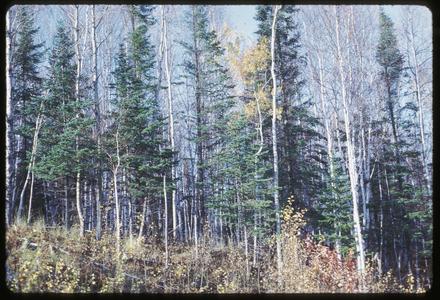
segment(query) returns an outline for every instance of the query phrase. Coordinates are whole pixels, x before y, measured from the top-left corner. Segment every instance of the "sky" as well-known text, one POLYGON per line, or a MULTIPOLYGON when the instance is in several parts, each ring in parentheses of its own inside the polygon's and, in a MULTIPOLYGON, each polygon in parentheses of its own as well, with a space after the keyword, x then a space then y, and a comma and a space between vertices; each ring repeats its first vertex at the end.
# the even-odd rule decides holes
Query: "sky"
MULTIPOLYGON (((254 19, 256 12, 256 5, 224 5, 225 17, 229 21, 229 25, 233 27, 236 31, 253 40, 254 41, 256 40, 256 36, 254 33, 257 29, 256 21, 254 19)), ((400 20, 401 5, 384 5, 384 10, 391 18, 395 24, 395 25, 399 26, 400 20)), ((432 15, 428 8, 425 8, 424 16, 422 17, 432 22, 432 15)))
POLYGON ((229 19, 231 27, 239 32, 250 38, 254 40, 257 38, 254 33, 257 29, 256 21, 254 19, 256 12, 256 5, 224 5, 225 12, 225 16, 229 19))

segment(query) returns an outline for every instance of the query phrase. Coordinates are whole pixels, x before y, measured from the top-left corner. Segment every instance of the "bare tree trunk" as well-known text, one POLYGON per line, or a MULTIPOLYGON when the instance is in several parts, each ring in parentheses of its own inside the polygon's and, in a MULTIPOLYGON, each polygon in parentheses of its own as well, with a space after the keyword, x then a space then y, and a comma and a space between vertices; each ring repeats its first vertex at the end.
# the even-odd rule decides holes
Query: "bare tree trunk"
POLYGON ((6 152, 6 179, 7 187, 5 208, 6 226, 7 226, 11 223, 13 216, 12 212, 14 199, 13 196, 14 185, 15 169, 14 162, 15 158, 14 149, 14 137, 13 124, 14 122, 12 112, 12 96, 11 92, 12 84, 11 55, 12 46, 11 41, 10 11, 10 8, 6 14, 6 88, 6 152))
POLYGON ((65 180, 64 192, 65 208, 65 230, 68 231, 69 229, 69 210, 68 193, 69 185, 68 187, 69 181, 68 183, 68 178, 66 175, 65 180))
POLYGON ((121 211, 121 222, 122 236, 124 237, 126 236, 127 228, 127 183, 126 176, 127 170, 124 166, 121 171, 122 175, 122 188, 121 211))
MULTIPOLYGON (((259 157, 263 149, 264 144, 263 129, 263 125, 262 116, 259 98, 257 90, 254 93, 254 98, 255 98, 258 117, 258 126, 257 130, 259 134, 259 146, 258 150, 255 155, 255 175, 254 177, 256 182, 255 191, 255 196, 257 202, 260 198, 259 185, 258 180, 260 177, 258 171, 259 157)), ((258 219, 257 214, 258 214, 257 210, 254 210, 254 225, 253 248, 253 266, 255 266, 257 261, 257 231, 258 225, 257 223, 258 219)))
MULTIPOLYGON (((24 200, 25 192, 31 176, 32 173, 32 188, 33 186, 33 172, 32 170, 34 165, 38 140, 38 136, 42 121, 43 117, 42 118, 41 112, 43 107, 43 103, 41 103, 40 106, 40 111, 36 121, 34 134, 30 161, 28 165, 26 178, 20 195, 19 206, 17 215, 17 219, 21 219, 24 207, 24 200)), ((32 196, 32 191, 30 193, 29 206, 30 208, 31 204, 32 196)), ((30 209, 29 207, 28 224, 29 223, 30 209)))
POLYGON ((147 200, 148 199, 144 198, 142 211, 142 215, 141 222, 139 230, 138 239, 139 241, 142 238, 143 232, 145 221, 146 208, 147 204, 147 200))
POLYGON ((380 205, 379 203, 380 208, 379 217, 379 236, 380 234, 379 241, 379 264, 378 268, 379 270, 379 274, 382 274, 383 272, 382 264, 383 260, 383 221, 384 217, 383 212, 383 194, 381 180, 380 168, 378 165, 378 175, 379 195, 379 199, 380 205))
POLYGON ((165 268, 168 268, 168 207, 167 198, 166 179, 166 175, 163 175, 163 186, 164 206, 164 234, 165 254, 165 268))
MULTIPOLYGON (((171 176, 171 180, 174 184, 176 176, 175 161, 175 149, 174 126, 173 103, 172 97, 170 68, 169 55, 168 45, 167 22, 164 10, 166 8, 162 6, 161 14, 163 27, 163 34, 165 67, 165 71, 167 83, 168 108, 169 126, 169 137, 172 154, 171 176)), ((172 210, 173 238, 176 239, 176 229, 177 225, 176 212, 176 190, 177 189, 173 188, 172 193, 172 210)))
POLYGON ((363 239, 361 230, 360 219, 358 208, 358 201, 359 197, 358 192, 358 178, 359 178, 356 165, 355 148, 352 137, 348 103, 346 93, 344 63, 340 45, 339 34, 339 18, 336 10, 336 6, 334 6, 335 23, 337 54, 338 65, 340 78, 343 107, 344 122, 346 137, 348 162, 350 182, 352 196, 353 214, 357 259, 358 270, 361 276, 363 276, 365 268, 365 255, 363 245, 363 239))
POLYGON ((361 173, 360 180, 362 200, 362 212, 363 210, 362 226, 364 230, 369 230, 369 208, 368 206, 369 202, 367 188, 367 182, 369 182, 369 162, 366 160, 369 160, 369 156, 367 159, 367 153, 365 139, 364 126, 363 117, 362 114, 360 118, 361 120, 361 125, 360 131, 361 135, 360 140, 361 138, 360 144, 361 142, 359 154, 361 163, 361 173))
POLYGON ((132 198, 128 199, 128 219, 129 217, 128 224, 128 231, 130 242, 132 241, 132 237, 133 221, 133 211, 132 198))
POLYGON ((272 133, 273 155, 273 162, 274 176, 273 180, 274 190, 274 201, 276 224, 276 245, 277 267, 277 278, 278 286, 281 286, 282 274, 281 242, 281 238, 280 234, 281 229, 280 212, 279 202, 278 179, 279 174, 278 169, 277 135, 276 123, 277 115, 277 105, 276 101, 277 91, 277 86, 275 70, 275 51, 276 29, 276 21, 278 10, 282 7, 278 5, 274 5, 274 10, 272 26, 271 41, 271 74, 273 83, 272 96, 272 133))
MULTIPOLYGON (((401 282, 402 278, 401 279, 400 261, 400 257, 398 253, 396 242, 396 235, 397 234, 393 233, 392 244, 393 242, 393 250, 395 262, 396 263, 397 275, 399 282, 401 282)), ((391 199, 390 187, 386 166, 384 169, 384 174, 385 182, 387 193, 387 198, 389 202, 391 199)), ((391 207, 389 207, 389 217, 391 221, 391 225, 393 229, 395 225, 395 224, 393 220, 394 219, 393 212, 391 207)))
POLYGON ((189 222, 190 217, 189 217, 187 201, 184 202, 183 211, 183 216, 184 220, 183 220, 185 227, 183 228, 185 228, 184 232, 185 242, 188 243, 190 236, 190 220, 189 222))
POLYGON ((194 229, 194 244, 195 248, 196 258, 198 257, 198 242, 197 225, 197 216, 194 212, 193 217, 194 221, 193 225, 194 229))
MULTIPOLYGON (((32 170, 31 177, 31 183, 30 187, 29 202, 28 213, 27 220, 27 224, 30 224, 31 218, 32 201, 33 195, 34 177, 34 173, 32 170)), ((32 164, 32 169, 34 168, 34 164, 32 164)))
MULTIPOLYGON (((40 112, 37 118, 36 123, 34 134, 33 141, 31 156, 31 161, 29 165, 28 173, 27 178, 28 178, 30 171, 31 173, 31 183, 29 199, 28 215, 27 219, 27 223, 29 224, 31 219, 31 213, 32 203, 33 193, 34 177, 34 173, 33 168, 34 170, 36 156, 36 152, 38 145, 38 138, 39 132, 43 122, 42 110, 43 108, 43 103, 41 103, 40 110, 40 112)), ((27 179, 23 188, 23 192, 26 188, 26 187, 27 179)))
MULTIPOLYGON (((80 52, 79 43, 79 5, 75 5, 74 22, 74 33, 75 53, 77 61, 77 67, 75 81, 75 91, 76 101, 79 102, 80 94, 80 86, 81 63, 82 57, 80 52)), ((80 228, 80 236, 83 236, 84 232, 84 220, 81 209, 81 186, 80 188, 81 182, 80 172, 78 169, 76 176, 76 205, 80 228)), ((75 140, 75 144, 76 152, 79 153, 79 136, 76 136, 75 140)), ((75 118, 79 118, 79 114, 77 114, 75 118)), ((76 164, 80 164, 79 158, 76 164)))
POLYGON ((219 220, 219 227, 220 231, 219 229, 220 241, 220 245, 223 249, 224 242, 223 227, 223 215, 221 210, 220 208, 219 217, 220 217, 219 220))
POLYGON ((84 221, 83 216, 81 210, 81 187, 80 189, 81 184, 80 175, 80 171, 78 171, 76 175, 76 204, 79 221, 80 229, 79 227, 80 232, 80 236, 83 236, 84 234, 84 221))
POLYGON ((248 246, 248 238, 246 225, 244 225, 244 233, 245 251, 246 269, 246 278, 248 281, 249 277, 249 273, 250 275, 249 269, 248 246))
POLYGON ((96 5, 92 5, 92 34, 92 57, 93 71, 92 76, 93 94, 95 110, 94 113, 95 113, 97 149, 98 153, 98 160, 97 175, 96 210, 96 239, 99 240, 101 236, 101 201, 103 192, 102 191, 102 169, 100 157, 101 153, 101 116, 99 99, 98 80, 98 52, 96 32, 98 25, 96 21, 95 6, 96 5))
POLYGON ((203 224, 205 219, 204 206, 204 178, 203 157, 202 124, 203 126, 202 115, 202 111, 203 107, 201 90, 200 65, 199 51, 198 44, 198 40, 196 34, 197 30, 196 26, 198 21, 196 17, 196 11, 195 13, 196 6, 193 6, 192 16, 193 18, 193 37, 195 77, 195 81, 196 89, 195 93, 196 103, 196 121, 197 141, 196 145, 197 161, 196 188, 196 199, 198 211, 200 211, 200 230, 202 230, 203 224))
POLYGON ((118 170, 120 166, 120 162, 119 141, 119 131, 117 131, 116 134, 116 148, 117 162, 116 166, 113 167, 113 171, 114 193, 115 204, 116 226, 116 236, 117 244, 116 246, 118 259, 119 261, 120 255, 120 206, 118 194, 117 176, 118 170))
POLYGON ((253 245, 253 258, 252 263, 253 267, 255 267, 257 262, 257 230, 258 226, 257 222, 258 218, 257 216, 257 212, 254 212, 254 228, 253 245))
POLYGON ((365 166, 364 175, 364 179, 366 183, 364 181, 365 187, 366 212, 366 214, 364 217, 366 220, 365 228, 368 230, 370 227, 370 212, 368 207, 371 200, 372 193, 371 186, 371 181, 374 171, 375 167, 374 165, 372 171, 371 168, 371 133, 372 127, 371 129, 371 124, 368 125, 367 138, 367 145, 363 144, 364 152, 364 162, 365 166))
POLYGON ((422 162, 426 184, 427 191, 431 196, 431 177, 429 176, 429 172, 427 164, 426 144, 425 139, 424 118, 423 109, 424 109, 421 97, 421 95, 419 69, 418 59, 415 46, 415 42, 414 25, 411 17, 410 24, 410 28, 411 52, 414 63, 414 84, 416 92, 416 97, 418 108, 417 114, 418 114, 419 129, 420 133, 421 145, 421 154, 422 162))

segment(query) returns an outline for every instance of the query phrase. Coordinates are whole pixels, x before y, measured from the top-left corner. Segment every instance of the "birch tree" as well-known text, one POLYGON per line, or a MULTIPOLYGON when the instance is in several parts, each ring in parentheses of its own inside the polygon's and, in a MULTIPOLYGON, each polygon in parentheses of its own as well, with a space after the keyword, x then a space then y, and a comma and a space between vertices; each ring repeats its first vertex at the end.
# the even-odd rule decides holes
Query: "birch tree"
POLYGON ((277 105, 276 101, 277 93, 277 84, 275 70, 275 30, 277 14, 281 6, 274 6, 274 14, 272 26, 271 43, 271 73, 273 85, 272 90, 272 134, 273 156, 273 160, 274 176, 273 180, 274 188, 274 206, 275 212, 276 232, 275 230, 276 238, 277 268, 278 276, 278 284, 281 285, 282 260, 281 253, 281 238, 280 236, 281 232, 280 209, 279 205, 278 176, 278 165, 277 132, 276 128, 277 124, 277 105))
POLYGON ((356 246, 357 265, 360 275, 362 276, 365 270, 365 256, 361 226, 358 203, 359 203, 358 186, 358 179, 359 177, 357 169, 356 154, 354 142, 352 138, 352 129, 349 103, 347 97, 346 76, 345 72, 344 57, 341 50, 340 27, 339 16, 337 7, 333 6, 333 15, 335 19, 336 58, 338 65, 338 70, 341 89, 341 95, 343 108, 344 126, 346 137, 348 166, 350 181, 350 186, 352 195, 353 217, 356 246))

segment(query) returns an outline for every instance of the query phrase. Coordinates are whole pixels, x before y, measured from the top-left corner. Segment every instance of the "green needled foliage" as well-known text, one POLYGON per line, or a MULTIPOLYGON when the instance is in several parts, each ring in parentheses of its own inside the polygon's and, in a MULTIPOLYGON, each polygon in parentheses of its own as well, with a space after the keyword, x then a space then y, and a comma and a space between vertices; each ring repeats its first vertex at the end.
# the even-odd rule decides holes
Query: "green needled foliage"
POLYGON ((13 112, 17 117, 13 122, 17 124, 14 131, 17 134, 23 139, 23 146, 20 155, 23 165, 27 165, 30 155, 32 139, 35 126, 36 119, 39 113, 42 100, 42 85, 43 79, 39 71, 39 68, 42 61, 44 52, 42 48, 44 44, 35 42, 35 37, 39 29, 34 26, 34 14, 31 8, 24 6, 17 11, 17 23, 20 30, 17 36, 16 48, 12 57, 12 77, 14 82, 11 93, 12 94, 13 112))
POLYGON ((348 183, 348 176, 342 171, 340 159, 333 159, 332 163, 336 167, 334 171, 333 178, 328 174, 326 174, 325 186, 322 190, 322 196, 321 194, 317 210, 319 214, 317 225, 321 228, 322 240, 330 242, 330 244, 333 248, 340 247, 339 251, 344 258, 350 251, 354 251, 355 246, 353 238, 351 236, 351 231, 353 227, 350 189, 348 183))
POLYGON ((377 48, 376 57, 379 64, 383 69, 381 74, 385 80, 389 80, 392 87, 392 93, 395 94, 396 93, 397 85, 402 69, 403 62, 403 58, 398 48, 397 43, 397 39, 394 31, 393 24, 389 16, 385 14, 385 12, 381 9, 380 16, 380 27, 381 29, 379 43, 377 48))
POLYGON ((45 85, 48 94, 44 97, 45 107, 43 114, 45 121, 41 131, 41 143, 40 154, 36 164, 36 176, 46 180, 53 180, 63 177, 72 177, 77 171, 86 170, 91 167, 91 157, 93 150, 90 136, 86 133, 91 133, 93 121, 90 117, 86 116, 85 112, 91 105, 90 101, 81 97, 77 100, 75 96, 75 86, 76 66, 73 60, 74 56, 73 44, 69 32, 61 22, 58 27, 50 57, 49 77, 45 85), (76 151, 75 140, 78 136, 78 151, 76 151))
POLYGON ((131 32, 127 49, 121 43, 116 60, 116 67, 114 73, 115 82, 114 84, 115 96, 113 100, 114 108, 113 113, 114 121, 110 131, 106 137, 105 146, 112 155, 116 156, 116 130, 118 134, 121 162, 121 166, 127 174, 128 188, 129 194, 136 203, 141 203, 146 195, 160 200, 162 188, 162 176, 168 174, 171 166, 171 151, 165 147, 165 140, 163 136, 164 124, 164 119, 160 114, 158 100, 155 92, 157 79, 153 76, 155 64, 155 53, 148 34, 149 26, 153 25, 152 10, 147 8, 134 6, 130 9, 136 25, 133 32, 131 32))
POLYGON ((257 6, 255 12, 256 39, 246 39, 246 30, 229 26, 235 17, 228 8, 214 6, 98 5, 49 6, 15 5, 8 10, 6 43, 7 145, 7 283, 16 292, 285 292, 423 292, 432 286, 432 133, 431 126, 432 74, 430 33, 422 7, 327 6, 257 6), (41 40, 51 47, 46 56, 41 40))

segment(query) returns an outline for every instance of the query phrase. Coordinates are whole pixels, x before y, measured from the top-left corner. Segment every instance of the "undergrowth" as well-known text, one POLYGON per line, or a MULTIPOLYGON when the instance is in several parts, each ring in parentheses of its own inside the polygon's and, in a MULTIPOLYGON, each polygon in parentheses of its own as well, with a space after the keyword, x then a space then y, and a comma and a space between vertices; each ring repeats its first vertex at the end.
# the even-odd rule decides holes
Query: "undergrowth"
POLYGON ((303 211, 296 212, 289 208, 283 211, 283 221, 281 238, 283 250, 283 271, 281 275, 281 284, 278 284, 274 250, 275 237, 260 251, 258 263, 253 265, 251 259, 247 263, 243 248, 216 246, 208 236, 203 236, 196 252, 195 246, 176 243, 169 245, 169 264, 165 269, 164 245, 148 239, 126 238, 121 241, 121 256, 117 259, 115 236, 106 232, 98 242, 93 232, 87 232, 81 239, 75 226, 68 232, 61 228, 45 228, 41 221, 29 226, 19 223, 10 226, 7 231, 6 241, 7 259, 7 285, 12 292, 52 292, 59 293, 86 292, 177 293, 301 293, 404 292, 423 292, 414 290, 414 282, 409 274, 406 286, 398 285, 391 273, 379 276, 370 262, 363 278, 358 275, 354 258, 339 259, 334 251, 325 246, 300 236, 300 229, 304 224, 303 211))

